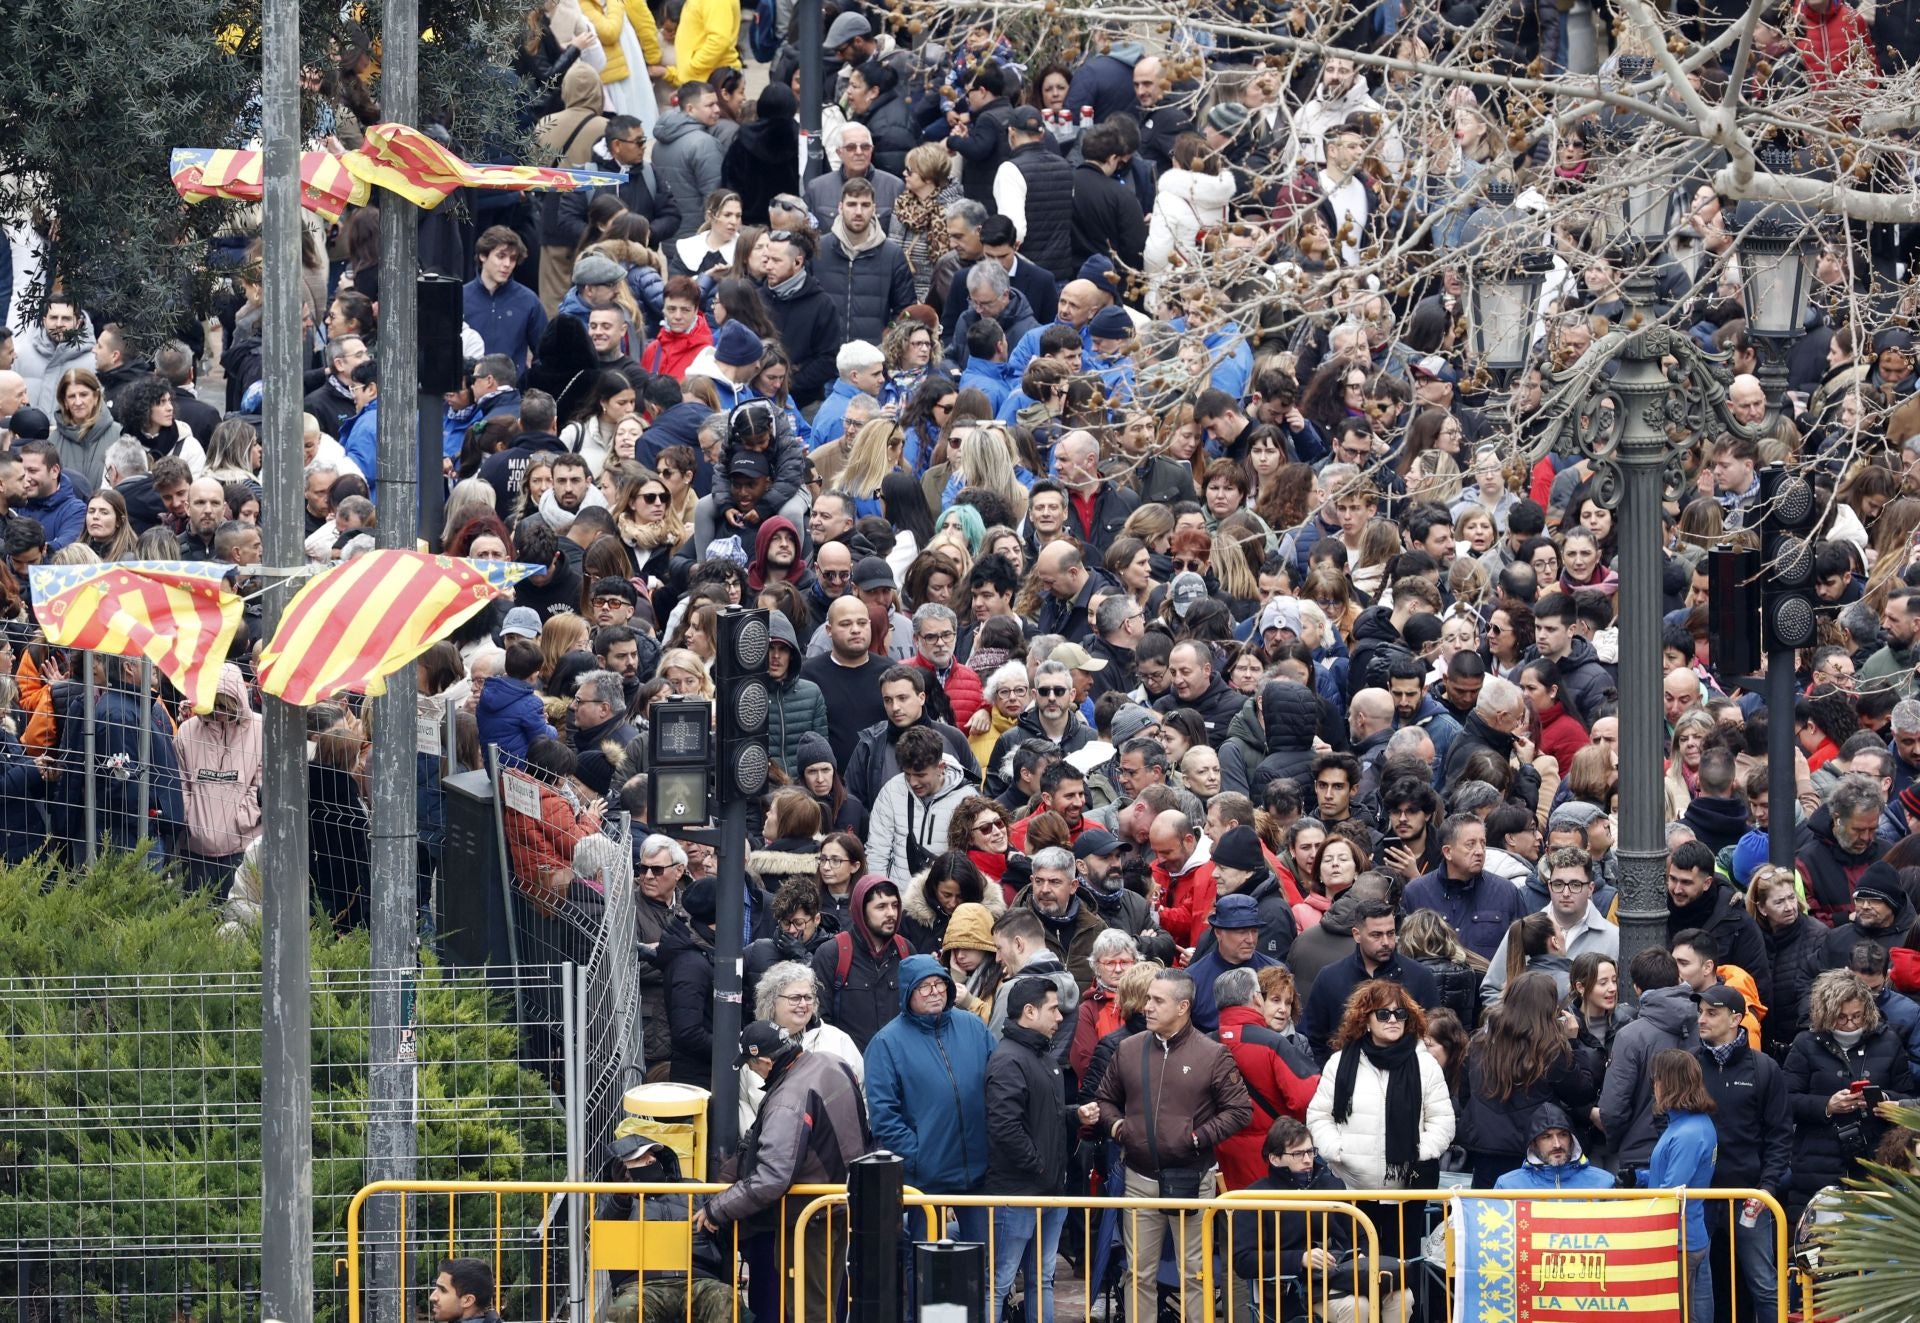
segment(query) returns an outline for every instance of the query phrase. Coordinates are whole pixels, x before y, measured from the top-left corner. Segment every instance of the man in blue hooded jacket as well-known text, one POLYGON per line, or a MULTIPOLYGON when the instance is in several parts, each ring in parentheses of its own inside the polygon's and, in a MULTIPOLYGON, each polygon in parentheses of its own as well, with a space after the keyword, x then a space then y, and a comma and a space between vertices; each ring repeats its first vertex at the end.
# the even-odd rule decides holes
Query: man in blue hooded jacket
POLYGON ((1611 1189, 1616 1184, 1612 1173, 1592 1165, 1574 1135, 1569 1118, 1557 1104, 1547 1103, 1535 1109, 1529 1121, 1529 1147, 1522 1166, 1499 1176, 1495 1182, 1495 1189, 1561 1190, 1574 1189, 1611 1189))
MULTIPOLYGON (((978 1194, 984 1187, 988 1163, 986 1099, 981 1084, 996 1043, 980 1017, 954 1010, 954 983, 934 956, 913 954, 901 963, 899 983, 900 1013, 875 1035, 865 1050, 868 1115, 874 1143, 903 1157, 905 1183, 929 1194, 978 1194)), ((989 1216, 985 1207, 958 1210, 961 1239, 986 1244, 989 1216)))

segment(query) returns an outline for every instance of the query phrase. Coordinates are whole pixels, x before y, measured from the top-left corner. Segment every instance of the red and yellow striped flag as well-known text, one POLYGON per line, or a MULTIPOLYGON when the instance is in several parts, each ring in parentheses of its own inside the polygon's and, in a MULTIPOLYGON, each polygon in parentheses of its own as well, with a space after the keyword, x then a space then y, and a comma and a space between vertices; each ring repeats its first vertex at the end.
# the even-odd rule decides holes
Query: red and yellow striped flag
POLYGON ((302 587, 285 609, 275 634, 262 653, 259 671, 261 691, 298 707, 316 703, 343 689, 378 694, 385 692, 384 677, 410 663, 520 579, 539 571, 539 566, 500 561, 478 561, 389 548, 368 553, 322 573, 302 587))
POLYGON ((363 147, 341 158, 347 170, 362 183, 387 189, 428 210, 436 207, 457 188, 468 187, 510 191, 565 190, 618 185, 625 180, 621 174, 580 169, 468 163, 418 129, 398 124, 380 124, 366 127, 363 147))
MULTIPOLYGON (((190 204, 214 198, 258 203, 262 196, 262 152, 242 149, 178 148, 171 153, 170 168, 175 190, 190 204)), ((330 220, 337 220, 348 205, 364 205, 371 196, 370 187, 353 176, 341 159, 323 151, 309 151, 301 154, 302 206, 330 220)))
POLYGON ((182 562, 127 562, 76 566, 34 566, 29 573, 34 612, 50 644, 123 656, 146 656, 189 699, 196 713, 210 713, 217 692, 220 668, 241 622, 242 602, 224 583, 231 567, 182 562))

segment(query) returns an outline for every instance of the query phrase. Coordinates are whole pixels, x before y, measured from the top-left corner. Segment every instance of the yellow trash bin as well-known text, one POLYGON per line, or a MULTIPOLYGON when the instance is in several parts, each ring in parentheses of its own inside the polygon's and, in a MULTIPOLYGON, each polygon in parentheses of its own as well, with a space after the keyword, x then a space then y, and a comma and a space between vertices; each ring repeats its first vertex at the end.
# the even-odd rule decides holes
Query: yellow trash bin
POLYGON ((665 1145, 677 1154, 683 1175, 696 1182, 706 1182, 707 1112, 711 1091, 682 1083, 660 1082, 633 1086, 622 1095, 625 1118, 616 1128, 615 1137, 638 1135, 665 1145))

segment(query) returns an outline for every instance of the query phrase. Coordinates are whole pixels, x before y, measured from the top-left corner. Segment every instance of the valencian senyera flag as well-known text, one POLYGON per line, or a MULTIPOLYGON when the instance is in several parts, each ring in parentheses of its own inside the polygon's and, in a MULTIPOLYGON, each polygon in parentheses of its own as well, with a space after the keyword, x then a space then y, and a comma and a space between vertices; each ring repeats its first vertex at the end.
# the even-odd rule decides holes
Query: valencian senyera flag
POLYGON ((1454 1323, 1562 1323, 1599 1316, 1632 1316, 1636 1323, 1681 1323, 1680 1200, 1656 1196, 1648 1199, 1595 1200, 1453 1199, 1450 1216, 1456 1237, 1454 1323))
POLYGON ((259 674, 261 691, 298 707, 314 704, 341 690, 384 693, 384 677, 405 666, 524 577, 541 572, 539 565, 500 561, 481 561, 389 548, 364 554, 319 574, 302 587, 285 608, 275 633, 261 655, 259 674))
MULTIPOLYGON (((263 153, 255 150, 226 148, 176 148, 171 152, 170 169, 175 189, 189 204, 215 198, 256 203, 262 199, 263 153)), ((302 206, 331 221, 337 221, 348 205, 364 205, 372 195, 369 185, 354 177, 340 159, 325 151, 310 151, 300 154, 302 206)))
POLYGON ((30 583, 34 612, 48 641, 56 646, 90 650, 119 656, 146 657, 187 697, 196 713, 212 711, 220 670, 242 619, 242 601, 226 580, 233 566, 162 561, 31 567, 30 583))
MULTIPOLYGON (((622 174, 574 168, 551 168, 513 165, 469 164, 420 130, 394 123, 367 127, 362 147, 339 156, 317 150, 301 153, 302 206, 330 220, 337 220, 347 205, 364 205, 374 186, 388 188, 424 209, 434 209, 461 186, 510 191, 567 190, 617 186, 626 180, 622 174)), ((171 153, 170 170, 176 191, 190 204, 212 198, 256 202, 262 198, 263 153, 253 149, 177 148, 171 153)))

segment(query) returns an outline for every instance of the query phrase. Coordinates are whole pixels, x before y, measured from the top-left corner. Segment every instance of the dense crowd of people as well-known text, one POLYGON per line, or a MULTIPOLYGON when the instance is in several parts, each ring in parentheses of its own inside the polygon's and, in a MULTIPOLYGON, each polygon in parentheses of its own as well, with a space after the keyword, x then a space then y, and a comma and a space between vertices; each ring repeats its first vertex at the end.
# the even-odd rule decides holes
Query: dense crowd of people
MULTIPOLYGON (((515 65, 542 160, 619 172, 620 186, 539 198, 483 193, 423 226, 425 265, 465 280, 462 384, 446 398, 444 551, 540 568, 419 660, 416 678, 456 724, 451 757, 420 753, 422 915, 443 872, 440 778, 494 750, 540 805, 507 821, 515 885, 544 908, 592 896, 613 872, 603 817, 646 814, 648 711, 663 697, 712 695, 718 613, 738 604, 770 610, 772 785, 751 826, 739 1182, 703 1209, 703 1226, 751 1228, 753 1313, 773 1317, 765 1212, 793 1181, 834 1178, 870 1147, 902 1154, 912 1186, 949 1195, 1433 1188, 1444 1170, 1480 1188, 1761 1187, 1796 1217, 1817 1192, 1917 1138, 1891 1120, 1919 1070, 1920 815, 1920 434, 1910 333, 1857 315, 1899 287, 1913 226, 1833 224, 1775 396, 1742 313, 1736 208, 1694 174, 1675 178, 1656 309, 1734 362, 1728 409, 1764 434, 1679 437, 1687 481, 1666 509, 1662 564, 1620 565, 1615 514, 1591 459, 1541 451, 1544 371, 1573 364, 1630 314, 1617 233, 1570 210, 1629 138, 1616 108, 1515 151, 1498 89, 1435 91, 1416 68, 1371 82, 1353 52, 1439 57, 1448 27, 1291 15, 1329 45, 1277 72, 1236 39, 1177 28, 1157 50, 1101 33, 1075 65, 1028 60, 979 15, 899 27, 884 10, 828 5, 825 169, 808 170, 787 4, 554 2, 533 7, 515 65), (1768 462, 1789 462, 1817 485, 1820 642, 1800 655, 1794 708, 1770 711, 1708 654, 1706 552, 1750 525, 1768 462), (1667 840, 1665 944, 1622 963, 1616 918, 1617 610, 1622 573, 1662 577, 1667 840), (1466 252, 1494 235, 1550 262, 1525 366, 1494 380, 1461 339, 1466 252), (1795 801, 1768 802, 1767 725, 1794 723, 1795 801), (1412 278, 1382 280, 1367 265, 1390 238, 1421 252, 1412 278), (1794 867, 1767 863, 1769 830, 1795 833, 1794 867)), ((61 293, 0 344, 0 610, 7 638, 0 833, 11 857, 80 840, 81 782, 112 844, 148 837, 242 918, 258 906, 259 755, 253 606, 208 718, 143 690, 137 663, 101 660, 91 676, 32 627, 28 567, 138 559, 228 562, 247 586, 260 548, 261 278, 257 245, 234 272, 217 351, 225 398, 203 401, 187 344, 146 347, 61 293)), ((381 275, 374 208, 307 235, 304 511, 307 558, 325 565, 373 546, 381 275)), ((633 832, 647 1062, 666 1079, 710 1085, 717 887, 709 849, 633 832)), ((1852 86, 1919 48, 1903 8, 1802 0, 1760 16, 1755 98, 1852 86)), ((314 900, 343 929, 366 921, 367 729, 347 698, 310 711, 314 900)), ((1770 1216, 1711 1217, 1690 1200, 1686 1240, 1694 1316, 1770 1316, 1775 1282, 1770 1216)), ((1198 1227, 1149 1213, 1064 1236, 1075 1271, 1124 1286, 1129 1318, 1149 1318, 1163 1251, 1196 1318, 1198 1227)), ((995 1237, 995 1302, 1026 1272, 1027 1315, 1048 1318, 1061 1217, 963 1209, 961 1238, 995 1237)), ((1543 2, 1494 25, 1499 68, 1565 71, 1568 15, 1543 2)), ((1348 1263, 1288 1216, 1233 1251, 1242 1274, 1294 1277, 1348 1263)), ((328 75, 318 131, 350 147, 379 110, 363 57, 328 75)), ((1647 38, 1622 30, 1601 79, 1644 75, 1647 38)), ((1417 1255, 1416 1230, 1385 1209, 1386 1254, 1417 1255)))

